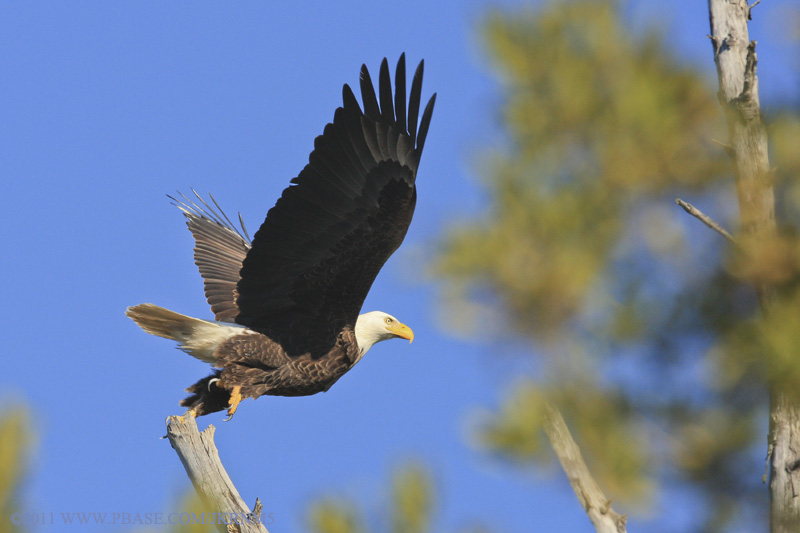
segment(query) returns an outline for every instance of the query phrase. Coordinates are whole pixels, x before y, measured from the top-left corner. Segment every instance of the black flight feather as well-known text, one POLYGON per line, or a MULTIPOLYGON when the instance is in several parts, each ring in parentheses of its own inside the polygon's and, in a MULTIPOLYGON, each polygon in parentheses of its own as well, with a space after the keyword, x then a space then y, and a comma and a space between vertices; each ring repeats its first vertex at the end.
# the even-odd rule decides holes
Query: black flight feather
POLYGON ((418 118, 421 94, 421 88, 424 65, 424 61, 421 61, 418 66, 412 81, 409 104, 408 119, 408 132, 413 145, 415 143, 417 132, 417 122, 418 118))
POLYGON ((396 90, 395 91, 395 104, 396 122, 400 127, 399 133, 407 133, 406 110, 406 95, 405 62, 405 54, 402 52, 396 68, 395 79, 396 90))

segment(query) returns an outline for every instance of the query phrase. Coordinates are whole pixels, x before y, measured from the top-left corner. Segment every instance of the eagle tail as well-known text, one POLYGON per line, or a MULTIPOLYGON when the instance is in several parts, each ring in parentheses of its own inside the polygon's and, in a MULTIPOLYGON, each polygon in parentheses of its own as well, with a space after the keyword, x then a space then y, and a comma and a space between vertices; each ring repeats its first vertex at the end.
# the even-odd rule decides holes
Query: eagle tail
POLYGON ((149 334, 177 341, 180 349, 201 360, 213 364, 217 362, 215 355, 216 349, 222 342, 235 335, 243 333, 245 329, 237 325, 225 325, 191 317, 151 304, 146 303, 127 308, 126 315, 149 334))

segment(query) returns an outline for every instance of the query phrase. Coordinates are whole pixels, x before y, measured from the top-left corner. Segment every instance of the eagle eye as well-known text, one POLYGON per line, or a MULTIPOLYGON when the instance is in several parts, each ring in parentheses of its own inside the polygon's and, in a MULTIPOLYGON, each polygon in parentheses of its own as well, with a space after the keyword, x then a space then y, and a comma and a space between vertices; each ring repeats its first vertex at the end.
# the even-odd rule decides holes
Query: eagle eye
POLYGON ((393 322, 392 318, 388 317, 387 318, 386 316, 385 321, 387 325, 392 323, 393 322))

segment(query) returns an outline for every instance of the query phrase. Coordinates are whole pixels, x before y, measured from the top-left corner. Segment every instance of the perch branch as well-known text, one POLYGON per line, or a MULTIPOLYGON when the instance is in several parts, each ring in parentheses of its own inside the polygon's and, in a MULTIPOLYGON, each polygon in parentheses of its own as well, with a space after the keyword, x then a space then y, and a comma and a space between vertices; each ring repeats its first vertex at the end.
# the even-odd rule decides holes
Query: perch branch
POLYGON ((261 521, 261 503, 258 499, 252 512, 242 499, 223 466, 213 439, 215 428, 211 425, 203 431, 199 433, 195 417, 188 415, 182 416, 170 416, 167 420, 167 437, 178 455, 195 489, 204 503, 226 518, 223 522, 215 524, 220 531, 227 533, 269 533, 261 521))
POLYGON ((602 491, 587 467, 578 446, 573 439, 560 412, 554 406, 547 404, 546 410, 544 430, 575 493, 598 533, 626 533, 626 516, 618 514, 611 507, 611 502, 602 491))
POLYGON ((719 233, 734 245, 738 245, 738 244, 733 236, 712 219, 701 211, 689 203, 678 198, 674 201, 688 213, 698 219, 711 229, 719 233))

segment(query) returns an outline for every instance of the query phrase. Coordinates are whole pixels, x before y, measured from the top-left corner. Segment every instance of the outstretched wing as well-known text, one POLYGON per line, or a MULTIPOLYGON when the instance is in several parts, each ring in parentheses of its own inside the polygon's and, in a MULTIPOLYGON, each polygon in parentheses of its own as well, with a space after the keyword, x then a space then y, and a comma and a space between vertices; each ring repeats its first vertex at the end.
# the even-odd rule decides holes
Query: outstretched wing
POLYGON ((307 165, 284 192, 255 236, 241 268, 237 302, 240 313, 235 319, 238 323, 263 332, 278 342, 291 354, 310 353, 315 356, 326 354, 345 325, 353 326, 372 283, 385 262, 403 241, 413 214, 416 199, 415 180, 435 101, 435 93, 426 106, 417 130, 424 63, 419 64, 412 82, 407 112, 405 86, 405 58, 402 54, 396 69, 394 99, 387 60, 381 64, 377 97, 367 67, 362 65, 360 81, 364 109, 363 113, 349 85, 343 87, 343 107, 336 109, 333 121, 316 140, 307 165))
POLYGON ((234 323, 239 311, 236 303, 237 287, 240 277, 239 273, 244 259, 250 248, 250 240, 240 215, 239 220, 241 232, 234 225, 219 206, 213 196, 209 195, 216 209, 210 205, 193 190, 199 204, 182 194, 182 200, 170 196, 174 204, 183 212, 187 219, 187 225, 195 240, 194 258, 203 279, 205 294, 217 321, 234 323))

